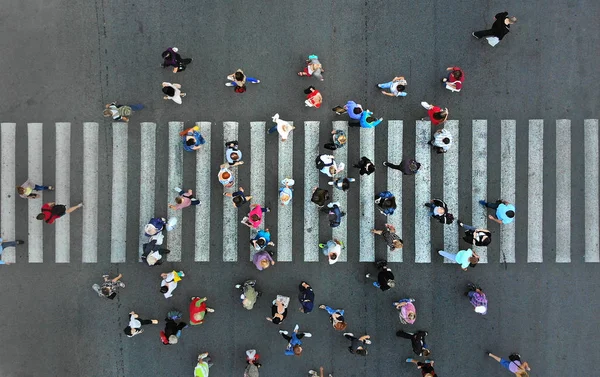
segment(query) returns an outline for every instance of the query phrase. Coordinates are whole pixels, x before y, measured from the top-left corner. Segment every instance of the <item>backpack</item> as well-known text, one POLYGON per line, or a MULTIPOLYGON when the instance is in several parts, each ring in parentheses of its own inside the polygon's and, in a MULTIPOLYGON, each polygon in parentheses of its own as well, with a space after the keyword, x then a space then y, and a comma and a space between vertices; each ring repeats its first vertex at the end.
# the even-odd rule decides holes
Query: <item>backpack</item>
POLYGON ((316 161, 315 159, 316 166, 318 170, 321 170, 326 166, 324 161, 319 157, 321 156, 317 156, 316 161))
POLYGON ((244 93, 246 90, 246 85, 242 85, 244 86, 236 86, 234 89, 235 92, 238 93, 244 93))
POLYGON ((244 377, 259 377, 259 367, 253 364, 248 364, 244 372, 244 377))

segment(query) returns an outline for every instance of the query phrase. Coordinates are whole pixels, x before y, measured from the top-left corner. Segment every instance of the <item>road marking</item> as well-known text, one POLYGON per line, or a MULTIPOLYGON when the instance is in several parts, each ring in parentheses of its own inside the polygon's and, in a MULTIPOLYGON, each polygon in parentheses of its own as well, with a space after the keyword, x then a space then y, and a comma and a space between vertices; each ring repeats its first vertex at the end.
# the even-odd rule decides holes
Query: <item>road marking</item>
POLYGON ((99 193, 98 180, 98 151, 99 129, 98 123, 86 122, 83 125, 83 203, 84 203, 82 219, 82 263, 97 263, 98 241, 98 197, 99 193))
MULTIPOLYGON (((78 203, 71 203, 70 198, 70 151, 71 147, 70 142, 71 130, 70 123, 56 123, 56 150, 55 154, 56 158, 55 191, 55 200, 56 204, 63 204, 68 208, 78 203)), ((54 222, 55 230, 55 263, 70 263, 70 214, 67 214, 54 222)))
MULTIPOLYGON (((29 263, 43 263, 43 222, 36 219, 36 215, 40 213, 40 203, 44 203, 44 191, 38 192, 39 198, 34 200, 28 200, 28 237, 27 246, 29 263)), ((28 123, 28 177, 33 183, 43 185, 47 183, 43 181, 43 127, 42 123, 28 123)))
MULTIPOLYGON (((238 223, 237 208, 233 207, 229 198, 223 196, 223 261, 228 262, 237 262, 238 240, 238 236, 237 232, 238 228, 238 223)), ((223 129, 223 142, 220 144, 225 157, 225 142, 233 141, 238 139, 238 122, 224 122, 223 129)), ((225 189, 224 191, 232 192, 236 190, 239 185, 239 177, 237 173, 237 168, 231 168, 234 175, 234 184, 231 189, 225 189)), ((221 160, 225 161, 224 156, 221 160)))
POLYGON ((127 215, 127 172, 128 166, 127 162, 128 140, 128 135, 127 124, 122 122, 112 122, 113 144, 112 146, 113 156, 112 172, 113 170, 112 182, 111 231, 111 263, 122 263, 126 262, 126 237, 127 215))
MULTIPOLYGON (((0 208, 1 218, 0 234, 6 242, 15 240, 15 199, 17 195, 15 191, 16 183, 15 168, 16 170, 16 157, 15 153, 16 139, 16 123, 1 123, 0 126, 2 139, 1 142, 1 168, 0 191, 1 193, 0 208)), ((2 255, 2 260, 9 263, 14 263, 16 259, 15 248, 7 248, 2 255)), ((38 201, 38 213, 41 206, 38 201)))
MULTIPOLYGON (((387 222, 395 227, 400 238, 403 238, 402 223, 402 172, 396 169, 387 168, 387 189, 395 195, 398 206, 393 216, 387 216, 387 222)), ((399 120, 388 120, 388 152, 387 161, 396 164, 400 164, 403 157, 403 121, 399 120)), ((389 252, 389 248, 386 243, 387 257, 388 262, 403 262, 403 249, 397 249, 389 252)))
POLYGON ((208 262, 210 258, 211 208, 211 179, 212 173, 211 152, 211 122, 196 122, 195 125, 200 127, 201 134, 205 140, 205 142, 200 149, 196 151, 196 197, 202 202, 197 206, 195 206, 195 252, 194 261, 199 262, 208 262))
POLYGON ((156 174, 156 123, 146 122, 141 123, 140 138, 141 138, 140 157, 140 215, 139 221, 140 223, 139 232, 140 236, 139 241, 138 260, 141 261, 141 256, 143 252, 143 245, 148 241, 148 237, 144 233, 144 227, 154 215, 155 206, 156 174))
MULTIPOLYGON (((265 148, 266 122, 250 122, 251 132, 250 152, 252 161, 250 168, 251 172, 249 192, 247 187, 245 188, 247 194, 252 196, 252 200, 250 201, 250 205, 255 204, 265 205, 265 148)), ((249 251, 251 262, 256 251, 255 251, 253 246, 249 246, 249 251)), ((264 229, 264 222, 260 225, 259 229, 264 229)), ((244 211, 249 207, 245 204, 242 210, 244 211)), ((278 134, 273 136, 277 141, 278 134)))
MULTIPOLYGON (((278 202, 278 210, 277 249, 277 262, 292 262, 292 249, 293 229, 292 222, 293 218, 292 216, 293 198, 292 202, 285 206, 281 206, 278 202)), ((279 140, 278 157, 278 188, 281 187, 281 181, 287 178, 293 178, 293 136, 294 132, 292 131, 285 142, 279 140)), ((293 122, 289 123, 293 126, 293 122)))
POLYGON ((543 119, 529 120, 528 153, 528 180, 527 189, 528 193, 527 220, 527 263, 543 263, 543 169, 543 153, 544 149, 543 126, 543 119))
POLYGON ((422 165, 415 177, 415 263, 431 263, 431 236, 430 232, 431 222, 431 218, 428 214, 430 210, 422 206, 431 200, 431 188, 430 165, 431 158, 430 151, 430 147, 427 143, 431 138, 431 125, 429 121, 416 120, 416 127, 415 160, 422 165))
MULTIPOLYGON (((516 120, 501 120, 501 198, 513 204, 515 203, 515 196, 516 184, 515 180, 516 168, 516 120)), ((515 222, 501 226, 500 229, 500 262, 515 263, 515 222)))
MULTIPOLYGON (((169 145, 168 166, 167 203, 174 204, 174 198, 178 195, 173 188, 178 187, 185 191, 189 188, 183 186, 183 155, 182 138, 180 135, 184 128, 184 122, 168 122, 169 134, 168 147, 169 145)), ((167 232, 167 247, 170 251, 166 258, 170 262, 181 262, 181 239, 183 223, 183 211, 186 209, 178 210, 174 210, 167 207, 168 218, 175 217, 178 219, 178 223, 173 230, 167 232)))
MULTIPOLYGON (((459 250, 459 241, 460 231, 458 225, 458 220, 460 217, 459 211, 458 194, 459 155, 459 124, 458 120, 450 120, 445 123, 444 128, 453 136, 453 144, 448 151, 443 156, 444 161, 443 182, 443 198, 454 217, 455 221, 451 224, 444 226, 444 250, 454 253, 459 250)), ((444 263, 452 262, 444 258, 444 263)))
MULTIPOLYGON (((371 262, 375 260, 374 238, 371 231, 374 227, 374 217, 375 213, 374 202, 374 174, 360 176, 360 247, 359 262, 371 262)), ((376 163, 375 159, 374 136, 375 128, 364 128, 360 127, 360 155, 365 156, 372 160, 375 165, 376 163)), ((348 214, 342 220, 343 223, 348 221, 348 214)), ((348 208, 342 208, 343 211, 348 213, 348 208)), ((348 252, 348 247, 345 252, 348 252)))
MULTIPOLYGON (((487 120, 473 120, 472 141, 472 225, 478 228, 480 227, 487 228, 487 216, 491 211, 479 204, 479 200, 488 200, 487 193, 487 120)), ((488 263, 487 251, 485 247, 478 247, 472 246, 472 249, 475 250, 480 257, 479 263, 488 263)))
POLYGON ((585 227, 585 263, 596 262, 600 262, 600 256, 599 237, 600 233, 598 205, 599 197, 599 143, 598 139, 599 133, 597 119, 585 119, 584 123, 585 147, 584 151, 585 161, 585 227))
POLYGON ((570 244, 571 224, 571 124, 570 120, 562 119, 556 120, 556 263, 571 263, 571 258, 570 244))
POLYGON ((315 121, 304 122, 305 134, 304 173, 304 262, 319 262, 319 216, 318 207, 311 200, 314 187, 318 187, 319 183, 319 172, 315 166, 315 160, 319 153, 319 122, 315 121))
MULTIPOLYGON (((347 246, 347 218, 341 222, 339 227, 332 228, 332 238, 342 241, 345 247, 339 257, 339 261, 346 262, 349 250, 347 246)), ((343 175, 347 177, 359 179, 361 177, 349 177, 348 154, 348 146, 343 146, 342 148, 336 149, 333 153, 337 164, 343 163, 346 167, 343 175)), ((333 202, 340 202, 340 207, 347 211, 347 192, 345 192, 336 188, 333 188, 333 202)), ((344 121, 333 121, 333 130, 341 130, 348 136, 348 122, 344 121)), ((355 187, 357 185, 351 184, 355 187)))

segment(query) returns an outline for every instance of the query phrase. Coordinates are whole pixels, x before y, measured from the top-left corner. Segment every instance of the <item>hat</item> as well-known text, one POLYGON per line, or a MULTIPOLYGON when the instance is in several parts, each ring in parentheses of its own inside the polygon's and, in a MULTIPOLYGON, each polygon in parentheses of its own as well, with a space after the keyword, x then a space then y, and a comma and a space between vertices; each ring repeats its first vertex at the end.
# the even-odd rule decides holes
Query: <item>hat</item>
POLYGON ((485 314, 487 312, 487 308, 484 306, 483 305, 475 307, 475 312, 479 313, 480 314, 485 314))

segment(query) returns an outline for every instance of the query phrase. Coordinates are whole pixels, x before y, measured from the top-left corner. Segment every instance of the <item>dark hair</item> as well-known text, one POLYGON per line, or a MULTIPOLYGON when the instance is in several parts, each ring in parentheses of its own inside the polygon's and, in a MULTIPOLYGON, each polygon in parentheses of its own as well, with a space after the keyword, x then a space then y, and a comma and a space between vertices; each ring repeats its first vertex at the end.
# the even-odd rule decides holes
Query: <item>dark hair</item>
POLYGON ((186 144, 187 146, 191 146, 195 145, 196 141, 194 138, 191 138, 186 140, 186 144))
POLYGON ((381 206, 384 208, 391 208, 396 207, 395 197, 391 197, 393 198, 386 198, 382 201, 381 202, 381 206))
POLYGON ((174 96, 175 94, 175 89, 173 87, 169 86, 166 86, 162 88, 163 93, 167 95, 168 96, 174 96))
POLYGON ((132 328, 129 326, 128 326, 124 329, 124 333, 129 336, 133 335, 132 334, 132 328))
POLYGON ((37 220, 44 220, 45 218, 45 217, 44 213, 39 213, 36 217, 37 220))
POLYGON ((234 78, 238 81, 242 81, 244 78, 244 74, 241 72, 237 71, 236 73, 235 71, 234 78))
POLYGON ((256 222, 257 221, 261 220, 260 219, 260 217, 256 214, 252 214, 250 217, 251 220, 256 222))
POLYGON ((179 196, 175 198, 175 202, 178 204, 184 203, 183 202, 183 201, 182 197, 179 196))
POLYGON ((337 254, 333 253, 335 254, 332 254, 329 258, 332 260, 336 260, 337 258, 337 254))
POLYGON ((370 116, 366 118, 367 123, 371 123, 377 120, 378 119, 372 116, 370 116))
POLYGON ((108 287, 103 287, 102 290, 102 294, 105 296, 109 296, 110 292, 110 288, 108 287))
POLYGON ((164 59, 172 57, 171 56, 171 54, 169 50, 167 50, 163 52, 162 55, 162 56, 164 59))
POLYGON ((357 348, 355 352, 357 355, 366 356, 368 352, 367 351, 365 348, 359 348, 358 350, 357 348))
POLYGON ((353 113, 357 115, 362 113, 363 112, 362 108, 361 108, 357 106, 357 108, 356 106, 353 110, 353 113))
POLYGON ((273 317, 272 319, 272 323, 277 324, 281 323, 282 320, 278 317, 273 317))
POLYGON ((452 73, 453 77, 458 80, 462 77, 462 72, 459 70, 454 70, 452 73))
POLYGON ((261 237, 261 239, 260 237, 257 241, 256 239, 256 243, 260 246, 264 246, 266 242, 266 240, 265 239, 261 237))
POLYGON ((233 203, 237 206, 243 203, 243 200, 241 196, 239 195, 232 197, 232 199, 233 203))
POLYGON ((425 348, 424 347, 422 352, 424 357, 425 356, 426 357, 430 355, 431 351, 429 349, 425 348))
POLYGON ((450 139, 448 138, 444 138, 443 140, 444 144, 449 144, 450 143, 450 139))
POLYGON ((163 286, 160 288, 160 292, 163 293, 164 293, 168 292, 168 288, 165 284, 165 286, 163 286))
POLYGON ((446 219, 446 224, 450 224, 454 221, 454 217, 453 214, 449 213, 446 213, 445 217, 446 219))
POLYGON ((514 216, 514 211, 510 210, 506 212, 506 214, 509 218, 513 218, 514 216))
POLYGON ((237 152, 233 152, 230 154, 230 158, 235 161, 239 160, 239 158, 240 158, 238 153, 237 152))
POLYGON ((444 119, 446 115, 445 115, 443 110, 438 112, 433 113, 433 118, 437 120, 442 120, 444 119))
POLYGON ((398 91, 401 92, 405 90, 405 86, 403 85, 398 85, 397 88, 398 91))
POLYGON ((304 90, 305 95, 306 94, 310 94, 312 90, 316 90, 315 89, 313 86, 309 86, 308 88, 304 90))
POLYGON ((367 171, 371 173, 375 171, 375 167, 373 163, 371 163, 371 164, 367 166, 367 171))
POLYGON ((342 189, 343 191, 347 191, 349 189, 350 185, 350 181, 346 178, 344 178, 342 182, 342 189))

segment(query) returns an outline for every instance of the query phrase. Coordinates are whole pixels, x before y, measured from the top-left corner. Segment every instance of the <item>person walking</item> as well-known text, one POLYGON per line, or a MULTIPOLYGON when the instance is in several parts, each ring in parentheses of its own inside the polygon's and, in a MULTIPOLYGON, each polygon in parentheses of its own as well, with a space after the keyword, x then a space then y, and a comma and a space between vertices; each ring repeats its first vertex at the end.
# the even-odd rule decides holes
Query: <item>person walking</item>
POLYGON ((328 213, 328 217, 329 223, 332 228, 340 226, 342 218, 346 215, 339 206, 341 204, 338 202, 332 202, 322 209, 328 213))
POLYGON ((463 71, 460 67, 457 66, 447 67, 448 74, 447 77, 441 79, 442 83, 444 87, 452 92, 459 92, 461 91, 465 75, 463 71))
POLYGON ((109 278, 109 275, 106 274, 102 276, 103 280, 102 285, 96 284, 92 286, 93 290, 101 297, 111 299, 111 300, 115 298, 117 294, 118 288, 124 288, 125 284, 120 280, 122 277, 122 273, 112 279, 109 278))
POLYGON ((347 140, 346 133, 342 130, 332 130, 331 135, 332 133, 331 140, 331 141, 323 145, 323 147, 330 150, 334 150, 338 149, 342 147, 346 144, 347 140))
POLYGON ((495 215, 489 215, 488 218, 494 221, 499 224, 508 224, 514 221, 515 211, 515 207, 507 201, 502 199, 498 199, 495 203, 486 202, 485 200, 480 200, 479 203, 484 206, 491 209, 495 209, 495 215))
POLYGON ((171 66, 175 68, 173 68, 173 73, 181 72, 186 69, 187 65, 192 62, 192 58, 182 58, 180 54, 178 54, 178 47, 170 47, 162 53, 163 62, 161 65, 162 68, 166 68, 171 66))
POLYGON ((479 314, 483 315, 487 314, 488 303, 486 295, 483 291, 481 287, 472 283, 467 283, 467 289, 469 289, 465 292, 465 296, 469 298, 470 302, 474 308, 474 311, 479 314))
POLYGON ((175 198, 176 205, 170 204, 169 203, 168 207, 174 210, 179 210, 190 206, 191 205, 196 206, 200 204, 200 200, 194 197, 192 189, 185 191, 178 187, 173 188, 180 195, 175 198))
POLYGON ((304 90, 304 92, 307 96, 305 102, 305 106, 309 107, 320 108, 323 100, 323 98, 321 94, 315 87, 311 86, 304 90))
POLYGON ((366 334, 358 338, 355 337, 353 333, 343 333, 345 338, 351 341, 351 344, 348 349, 350 353, 362 356, 367 356, 368 352, 365 346, 371 344, 370 335, 366 334))
POLYGON ((322 173, 332 178, 337 174, 343 171, 345 167, 344 163, 337 164, 333 155, 322 154, 317 157, 315 161, 317 169, 322 173))
POLYGON ((189 307, 190 317, 189 315, 190 321, 190 325, 196 325, 204 323, 204 319, 207 312, 212 314, 215 310, 213 308, 207 307, 206 300, 207 302, 207 297, 200 298, 193 296, 191 300, 189 307))
POLYGON ((314 55, 309 55, 306 61, 306 66, 302 71, 298 72, 298 76, 316 77, 318 80, 323 81, 324 79, 322 75, 324 71, 323 67, 319 60, 318 56, 313 54, 314 55))
POLYGON ((7 265, 11 264, 11 263, 3 261, 1 258, 3 252, 5 248, 10 247, 16 247, 16 245, 21 245, 25 243, 26 242, 22 240, 8 241, 3 241, 2 237, 0 237, 0 264, 4 264, 7 265))
POLYGON ((383 118, 378 119, 373 116, 373 112, 367 109, 362 112, 358 123, 349 122, 349 126, 353 127, 357 127, 359 126, 362 128, 373 128, 380 124, 383 120, 383 118))
POLYGON ((245 163, 242 160, 242 153, 239 149, 238 141, 231 141, 225 143, 226 151, 225 150, 226 163, 220 166, 223 167, 234 167, 245 163))
POLYGON ((223 185, 224 188, 229 188, 233 186, 234 185, 235 177, 232 171, 230 170, 226 167, 221 167, 218 173, 218 178, 219 182, 223 185))
POLYGON ((414 305, 415 300, 411 298, 404 298, 392 303, 397 311, 398 309, 400 322, 403 324, 413 324, 416 320, 416 309, 414 305))
POLYGON ((209 375, 209 371, 213 364, 212 365, 212 360, 207 352, 203 353, 201 353, 198 357, 198 362, 194 370, 194 377, 208 377, 209 375))
MULTIPOLYGON (((319 369, 319 373, 318 373, 314 370, 309 370, 308 373, 309 373, 309 377, 324 377, 324 368, 321 366, 319 369)), ((333 377, 333 375, 331 373, 327 376, 329 377, 333 377)))
POLYGON ((252 310, 257 300, 261 295, 261 292, 255 290, 256 280, 247 280, 242 284, 236 284, 235 288, 243 290, 240 297, 243 307, 247 310, 252 310))
POLYGON ((140 334, 144 331, 140 326, 151 324, 158 324, 159 321, 156 319, 152 319, 148 320, 139 318, 139 315, 132 310, 129 314, 129 321, 128 326, 124 329, 124 333, 130 338, 136 335, 140 334))
POLYGON ((449 150, 452 144, 453 140, 451 133, 445 129, 442 128, 435 131, 432 140, 427 143, 431 145, 438 154, 445 153, 449 150))
POLYGON ((407 358, 406 361, 407 363, 411 363, 415 364, 420 371, 421 371, 422 377, 437 377, 437 375, 433 367, 434 363, 434 361, 430 360, 425 360, 424 362, 420 362, 411 358, 407 358))
POLYGON ((347 324, 344 317, 344 309, 333 309, 326 305, 320 305, 318 309, 326 310, 330 317, 329 318, 332 325, 334 329, 339 331, 343 331, 347 328, 347 324))
POLYGON ((162 343, 165 345, 173 345, 178 343, 178 341, 182 334, 182 330, 188 327, 187 323, 182 321, 178 322, 176 321, 181 319, 183 314, 177 310, 173 310, 168 312, 164 322, 166 322, 164 331, 161 331, 160 335, 162 343))
POLYGON ((397 97, 403 97, 407 95, 405 91, 406 86, 407 82, 403 76, 396 76, 391 81, 381 84, 377 84, 377 87, 381 89, 389 89, 389 92, 384 90, 380 92, 386 96, 397 97))
POLYGON ((365 174, 369 175, 375 172, 375 166, 371 160, 365 156, 362 156, 358 163, 353 165, 353 167, 358 168, 360 169, 359 174, 361 175, 365 175, 365 174))
POLYGON ((403 242, 401 238, 396 234, 396 228, 391 224, 385 223, 385 229, 381 230, 373 229, 372 228, 371 233, 382 236, 388 246, 390 251, 394 251, 403 248, 403 242))
POLYGON ((177 83, 162 82, 162 91, 165 95, 163 98, 166 100, 170 99, 174 101, 174 102, 178 104, 182 104, 182 98, 186 96, 186 93, 181 92, 181 85, 177 83))
POLYGON ((248 215, 242 219, 241 223, 251 228, 258 229, 262 222, 263 213, 270 212, 270 208, 266 207, 262 207, 258 204, 254 204, 250 206, 250 211, 248 215))
POLYGON ((349 100, 345 106, 342 108, 346 110, 350 119, 349 125, 354 126, 358 126, 363 112, 363 108, 362 105, 358 104, 353 101, 349 100))
POLYGON ((387 161, 384 161, 382 164, 386 167, 394 169, 399 170, 405 175, 412 175, 416 174, 419 170, 422 165, 414 159, 403 159, 399 165, 397 165, 387 161))
POLYGON ((29 179, 21 185, 16 187, 18 193, 21 198, 28 199, 35 199, 40 197, 39 191, 46 191, 44 190, 54 191, 54 186, 38 185, 34 183, 29 179))
POLYGON ((66 214, 69 214, 78 209, 83 207, 83 203, 79 203, 78 205, 68 208, 64 205, 53 202, 43 204, 41 208, 41 212, 36 217, 37 220, 43 220, 48 224, 52 224, 58 219, 66 214))
POLYGON ((194 126, 183 131, 179 134, 182 138, 183 147, 185 151, 192 152, 200 149, 201 145, 205 144, 205 140, 200 133, 200 126, 194 126))
POLYGON ((334 180, 328 182, 329 185, 334 187, 345 192, 350 188, 350 183, 355 182, 355 178, 352 178, 347 177, 343 178, 338 178, 334 180))
POLYGON ((271 235, 269 230, 268 228, 264 230, 258 230, 257 235, 256 233, 255 237, 250 240, 250 244, 253 246, 256 251, 260 251, 265 249, 268 246, 275 246, 275 245, 271 240, 271 235))
POLYGON ((456 263, 460 264, 462 269, 466 272, 468 267, 474 268, 476 266, 480 259, 479 255, 471 249, 467 249, 465 250, 461 250, 455 254, 447 252, 443 250, 439 250, 438 254, 456 263))
POLYGON ((161 273, 161 278, 162 278, 160 291, 164 296, 165 298, 169 298, 173 296, 172 292, 177 288, 178 283, 185 275, 183 271, 176 271, 174 270, 168 273, 161 273))
POLYGON ((343 243, 337 239, 329 240, 326 244, 322 243, 319 244, 319 248, 321 248, 324 255, 327 256, 330 265, 334 264, 338 262, 339 258, 338 258, 342 251, 343 243))
POLYGON ((283 206, 288 205, 291 201, 293 197, 293 187, 295 183, 294 179, 290 178, 286 178, 281 181, 282 188, 281 186, 278 191, 279 192, 279 196, 280 204, 283 206))
POLYGON ((470 225, 465 224, 458 219, 458 226, 465 228, 465 235, 463 238, 464 241, 472 245, 479 246, 488 246, 491 242, 491 233, 488 229, 476 228, 470 225))
POLYGON ((279 330, 279 334, 280 333, 284 339, 288 341, 288 344, 285 351, 285 355, 293 355, 300 356, 303 350, 302 345, 301 339, 306 338, 312 337, 312 334, 308 332, 299 332, 299 326, 300 325, 296 324, 293 331, 291 337, 288 331, 284 330, 279 330))
POLYGON ((413 351, 417 356, 422 356, 426 357, 430 355, 430 350, 428 346, 425 341, 425 337, 429 334, 426 331, 420 330, 414 333, 410 333, 400 330, 396 332, 396 336, 399 337, 411 340, 413 351))
POLYGON ((278 112, 272 117, 272 121, 276 124, 268 130, 268 134, 274 133, 276 130, 279 134, 282 142, 285 142, 289 136, 289 134, 296 128, 287 121, 280 119, 278 112))
POLYGON ((227 76, 227 80, 229 80, 225 85, 230 87, 234 87, 235 93, 242 93, 246 91, 246 82, 257 84, 261 81, 255 78, 246 76, 241 69, 237 69, 235 72, 227 76))
POLYGON ((306 281, 302 281, 299 286, 299 292, 298 299, 301 305, 299 311, 305 313, 311 313, 314 307, 314 303, 315 295, 313 289, 306 281))
POLYGON ((261 363, 259 361, 260 356, 255 349, 246 350, 246 360, 247 364, 244 373, 244 377, 259 377, 259 368, 261 367, 261 363))
POLYGON ((311 202, 315 203, 319 208, 321 208, 327 204, 327 202, 331 200, 330 194, 328 190, 319 188, 320 187, 315 187, 314 186, 313 191, 311 198, 311 202))
POLYGON ((365 274, 366 279, 375 280, 372 284, 374 287, 379 288, 383 291, 389 290, 391 288, 395 287, 394 275, 389 267, 387 267, 387 261, 383 260, 380 260, 375 263, 379 271, 376 279, 372 277, 370 273, 365 274))
POLYGON ((120 105, 115 101, 105 105, 105 109, 103 112, 103 117, 112 117, 113 121, 123 121, 128 122, 130 117, 134 111, 139 111, 145 108, 143 104, 120 105))
POLYGON ((289 297, 283 296, 278 294, 276 298, 272 303, 272 317, 266 317, 267 320, 275 324, 281 324, 285 319, 287 317, 288 311, 287 309, 289 304, 289 297))
POLYGON ((521 358, 519 354, 514 353, 510 355, 508 360, 499 357, 490 352, 486 352, 487 355, 495 360, 500 363, 503 367, 507 369, 514 374, 519 377, 528 377, 531 369, 528 363, 521 361, 521 358))
POLYGON ((141 258, 144 261, 150 266, 161 265, 164 261, 163 257, 171 251, 167 249, 161 248, 158 244, 158 239, 152 239, 147 243, 143 244, 143 252, 141 258))
MULTIPOLYGON (((435 106, 424 101, 420 104, 428 111, 428 115, 433 126, 437 126, 443 124, 447 120, 449 113, 447 108, 442 109, 441 107, 435 106)), ((423 121, 426 118, 422 118, 423 121)))
POLYGON ((490 30, 489 29, 472 32, 473 37, 479 39, 486 36, 490 45, 494 46, 507 35, 510 31, 510 25, 511 25, 517 22, 517 18, 513 16, 508 17, 508 12, 502 12, 495 15, 495 20, 490 30))
POLYGON ((393 215, 397 205, 395 200, 395 196, 391 192, 387 191, 379 192, 375 197, 375 205, 376 203, 381 214, 388 215, 393 215))
POLYGON ((429 202, 424 204, 425 207, 429 208, 429 215, 443 224, 451 224, 454 220, 454 216, 448 212, 448 208, 446 203, 439 199, 433 199, 429 202))
POLYGON ((237 191, 236 191, 232 193, 227 192, 223 193, 224 196, 231 197, 232 199, 233 205, 237 208, 238 208, 252 199, 252 195, 246 195, 244 189, 240 186, 237 191))
POLYGON ((275 262, 270 252, 265 250, 262 250, 255 253, 252 260, 257 269, 260 271, 264 270, 275 264, 275 262))

